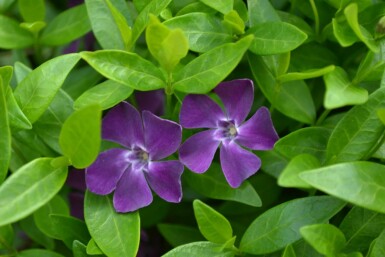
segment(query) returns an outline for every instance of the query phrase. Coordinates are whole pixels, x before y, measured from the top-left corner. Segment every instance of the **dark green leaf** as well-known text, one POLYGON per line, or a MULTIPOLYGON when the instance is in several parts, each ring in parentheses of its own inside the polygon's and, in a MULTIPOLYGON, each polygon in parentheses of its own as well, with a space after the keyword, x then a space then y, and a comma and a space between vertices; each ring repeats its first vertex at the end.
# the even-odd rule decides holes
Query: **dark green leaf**
POLYGON ((10 250, 13 249, 14 236, 15 236, 13 228, 11 225, 0 226, 0 249, 10 250))
POLYGON ((174 247, 176 247, 185 244, 198 241, 203 241, 204 239, 198 229, 191 227, 181 225, 171 224, 164 224, 162 223, 157 226, 158 230, 167 241, 169 243, 174 247))
POLYGON ((19 27, 19 23, 17 21, 5 16, 0 15, 0 48, 9 49, 24 48, 29 46, 33 44, 34 40, 32 34, 26 30, 19 27))
POLYGON ((173 249, 162 256, 163 257, 187 257, 185 256, 194 257, 233 257, 234 253, 228 250, 225 250, 221 251, 221 246, 222 245, 209 242, 196 242, 192 243, 186 244, 173 249))
POLYGON ((6 100, 8 113, 9 123, 12 129, 16 130, 19 129, 31 129, 32 125, 28 119, 21 110, 18 104, 17 103, 15 98, 13 94, 12 88, 8 85, 6 88, 6 100))
POLYGON ((8 113, 7 108, 6 97, 5 92, 6 88, 4 84, 1 75, 0 77, 0 136, 0 147, 1 151, 0 160, 0 186, 2 182, 3 182, 7 175, 11 156, 11 131, 9 125, 8 113))
POLYGON ((75 257, 88 257, 86 245, 81 242, 77 240, 74 240, 72 245, 72 249, 74 256, 75 257))
POLYGON ((19 222, 19 224, 23 231, 25 232, 28 237, 36 243, 43 246, 43 247, 48 249, 53 250, 55 246, 55 243, 53 239, 47 236, 39 230, 34 221, 33 216, 34 215, 31 215, 24 219, 19 222))
POLYGON ((375 239, 371 245, 370 250, 368 254, 368 257, 380 257, 385 256, 385 229, 384 229, 378 238, 375 239))
POLYGON ((44 257, 64 257, 64 256, 55 252, 47 250, 39 249, 28 249, 30 250, 25 250, 20 252, 15 256, 18 257, 37 257, 35 256, 44 257))
POLYGON ((55 238, 61 239, 70 250, 74 240, 78 240, 87 244, 90 239, 90 236, 85 223, 81 220, 68 216, 55 214, 51 214, 49 218, 51 219, 52 224, 52 228, 55 234, 55 238))

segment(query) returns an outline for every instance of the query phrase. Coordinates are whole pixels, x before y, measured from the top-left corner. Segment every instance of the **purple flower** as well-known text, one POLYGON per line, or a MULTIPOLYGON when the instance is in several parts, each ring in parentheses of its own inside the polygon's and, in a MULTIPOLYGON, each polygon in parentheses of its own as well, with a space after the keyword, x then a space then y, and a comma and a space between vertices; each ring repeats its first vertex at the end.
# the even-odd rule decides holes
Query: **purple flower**
POLYGON ((149 205, 153 199, 151 189, 167 202, 180 202, 182 197, 181 183, 180 179, 184 168, 180 162, 176 160, 159 161, 175 152, 181 143, 181 126, 174 122, 160 118, 148 111, 142 111, 142 117, 135 108, 126 102, 122 102, 111 110, 103 119, 102 128, 102 138, 121 144, 125 148, 113 148, 101 153, 93 164, 86 169, 86 183, 89 190, 94 193, 104 195, 114 192, 113 201, 115 209, 119 212, 130 212, 149 205))
POLYGON ((146 91, 135 91, 134 94, 138 107, 139 110, 146 110, 150 111, 156 115, 161 116, 164 114, 165 110, 165 96, 163 88, 158 90, 146 91))
POLYGON ((218 147, 220 147, 220 160, 222 169, 227 180, 231 187, 235 188, 241 185, 243 181, 255 173, 261 167, 261 160, 251 152, 244 149, 244 147, 254 150, 271 150, 278 139, 278 136, 273 126, 269 111, 266 107, 261 107, 249 120, 245 120, 253 104, 254 92, 253 84, 251 80, 243 79, 221 83, 214 90, 221 100, 224 106, 224 110, 208 96, 204 95, 190 95, 186 96, 182 104, 180 116, 180 123, 185 128, 210 128, 192 136, 185 141, 181 147, 179 153, 181 162, 192 171, 199 173, 205 172, 210 166, 218 147))

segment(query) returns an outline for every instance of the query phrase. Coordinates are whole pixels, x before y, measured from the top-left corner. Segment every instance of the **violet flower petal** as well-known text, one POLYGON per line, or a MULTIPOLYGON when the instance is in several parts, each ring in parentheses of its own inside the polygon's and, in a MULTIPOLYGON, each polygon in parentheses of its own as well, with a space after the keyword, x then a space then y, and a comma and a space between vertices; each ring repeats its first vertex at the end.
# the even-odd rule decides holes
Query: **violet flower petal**
POLYGON ((128 151, 124 149, 114 148, 101 153, 93 164, 86 169, 86 184, 88 189, 92 192, 97 194, 104 195, 111 193, 115 189, 118 182, 122 175, 129 165, 125 157, 128 151))
POLYGON ((176 203, 180 202, 182 198, 181 177, 184 168, 182 163, 178 161, 173 160, 171 161, 151 162, 149 165, 148 173, 145 173, 148 182, 153 191, 157 193, 161 198, 167 201, 176 203))
POLYGON ((220 149, 220 161, 223 172, 228 182, 231 187, 235 188, 239 187, 242 183, 246 179, 257 172, 261 165, 261 160, 257 156, 250 152, 242 148, 234 142, 227 142, 222 145, 220 149))
POLYGON ((213 90, 221 99, 224 105, 229 119, 234 121, 236 126, 242 123, 246 118, 250 111, 253 102, 254 96, 254 89, 253 82, 248 79, 239 79, 221 83, 213 90))
POLYGON ((275 142, 279 139, 278 135, 274 128, 270 115, 269 110, 265 107, 260 107, 252 117, 238 128, 238 134, 236 140, 239 144, 248 148, 255 150, 271 150, 274 146, 275 142))
POLYGON ((191 170, 197 173, 202 173, 206 171, 211 164, 214 157, 216 151, 221 141, 215 139, 215 130, 206 130, 193 135, 184 142, 181 146, 179 152, 180 161, 187 167, 191 170))
POLYGON ((146 179, 142 170, 132 170, 130 166, 124 173, 119 181, 113 196, 113 203, 115 208, 117 212, 131 212, 141 208, 147 206, 152 202, 153 198, 152 193, 147 183, 146 179))
POLYGON ((147 110, 159 116, 163 115, 165 111, 165 96, 163 88, 158 90, 148 91, 135 91, 134 95, 138 106, 139 110, 144 111, 142 110, 147 110))
POLYGON ((108 140, 118 143, 129 148, 130 148, 134 145, 144 146, 144 142, 143 127, 141 118, 139 112, 131 105, 126 102, 123 102, 111 109, 103 119, 102 124, 102 138, 108 140))
POLYGON ((187 95, 184 99, 182 105, 180 113, 180 124, 185 128, 216 128, 218 121, 226 119, 224 114, 222 110, 218 104, 214 102, 211 98, 205 95, 187 95))
POLYGON ((182 127, 178 124, 172 121, 163 119, 156 116, 148 111, 143 111, 142 115, 144 128, 145 144, 146 149, 148 152, 151 160, 159 160, 164 158, 170 155, 176 151, 180 145, 182 137, 182 127))

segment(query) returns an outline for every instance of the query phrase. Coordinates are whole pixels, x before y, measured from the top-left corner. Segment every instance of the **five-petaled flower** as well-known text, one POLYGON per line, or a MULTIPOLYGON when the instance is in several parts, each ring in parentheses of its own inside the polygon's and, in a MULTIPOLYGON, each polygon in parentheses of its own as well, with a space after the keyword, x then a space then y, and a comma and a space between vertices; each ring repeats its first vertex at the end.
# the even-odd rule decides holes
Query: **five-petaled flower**
POLYGON ((126 102, 122 102, 107 113, 102 122, 102 138, 111 141, 118 143, 125 148, 113 148, 101 153, 93 164, 86 169, 86 183, 89 190, 95 194, 106 195, 114 191, 113 202, 115 209, 119 212, 130 212, 149 205, 153 199, 151 189, 162 198, 169 202, 180 202, 182 197, 181 182, 181 177, 184 167, 178 160, 159 161, 174 153, 180 145, 182 129, 180 125, 172 121, 162 119, 147 111, 143 111, 142 115, 132 106, 126 102))
POLYGON ((207 128, 209 129, 197 133, 186 140, 179 149, 179 157, 182 163, 191 170, 198 173, 203 173, 208 169, 212 162, 217 148, 220 147, 220 161, 223 172, 230 186, 234 188, 239 187, 245 179, 257 172, 261 165, 261 161, 257 156, 243 148, 244 147, 254 150, 271 150, 278 139, 278 136, 274 128, 268 109, 264 107, 259 108, 256 112, 249 120, 245 120, 252 106, 254 97, 254 88, 251 80, 243 79, 220 83, 214 90, 221 100, 224 106, 224 110, 207 95, 190 95, 186 96, 182 104, 180 115, 180 124, 185 128, 207 128))

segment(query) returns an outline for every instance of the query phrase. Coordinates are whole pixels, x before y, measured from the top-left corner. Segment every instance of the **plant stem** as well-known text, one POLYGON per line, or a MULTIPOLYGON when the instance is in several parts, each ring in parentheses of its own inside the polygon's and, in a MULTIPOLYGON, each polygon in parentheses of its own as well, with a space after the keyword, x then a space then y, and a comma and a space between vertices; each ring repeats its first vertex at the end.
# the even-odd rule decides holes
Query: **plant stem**
POLYGON ((319 16, 316 5, 314 1, 315 0, 309 0, 310 4, 311 5, 315 20, 315 29, 316 37, 319 38, 320 25, 319 16))

